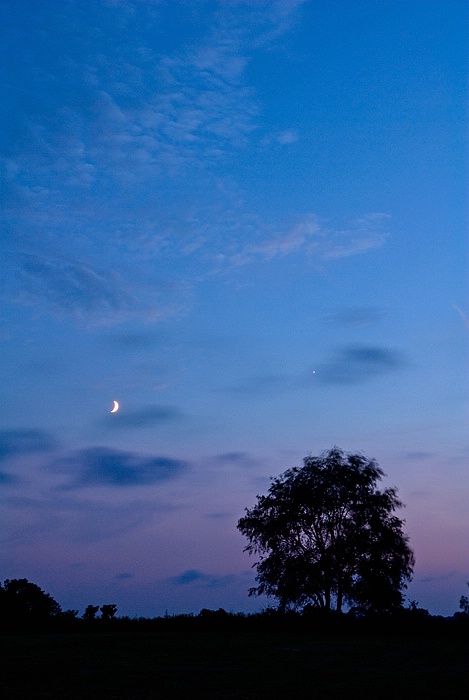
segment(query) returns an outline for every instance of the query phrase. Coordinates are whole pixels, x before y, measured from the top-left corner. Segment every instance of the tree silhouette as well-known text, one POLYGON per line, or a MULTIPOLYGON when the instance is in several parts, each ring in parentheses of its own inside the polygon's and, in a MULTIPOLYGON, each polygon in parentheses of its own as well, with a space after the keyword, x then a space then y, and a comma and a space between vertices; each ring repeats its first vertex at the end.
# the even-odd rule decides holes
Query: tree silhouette
POLYGON ((3 586, 0 583, 0 617, 8 624, 20 625, 25 624, 40 624, 61 616, 61 607, 50 595, 46 593, 37 585, 24 578, 18 579, 5 580, 3 586))
POLYGON ((94 606, 90 604, 86 608, 82 616, 84 620, 94 620, 99 610, 99 606, 94 606))
POLYGON ((117 606, 114 604, 106 604, 100 607, 101 615, 101 619, 106 620, 110 620, 114 618, 117 611, 117 606))
MULTIPOLYGON (((460 597, 459 607, 460 609, 464 614, 469 615, 469 597, 464 595, 460 597)), ((467 582, 468 587, 469 586, 469 582, 467 582)))
POLYGON ((414 558, 402 529, 403 522, 392 513, 402 505, 393 487, 378 491, 376 484, 385 475, 375 461, 358 454, 346 454, 336 447, 318 457, 305 457, 303 467, 290 469, 273 481, 266 496, 257 496, 257 503, 238 523, 238 530, 250 540, 245 550, 260 557, 256 564, 258 586, 250 590, 250 595, 266 594, 278 598, 280 610, 289 607, 300 609, 308 605, 341 611, 344 602, 366 611, 385 611, 402 605, 403 597, 401 591, 412 574, 414 558))

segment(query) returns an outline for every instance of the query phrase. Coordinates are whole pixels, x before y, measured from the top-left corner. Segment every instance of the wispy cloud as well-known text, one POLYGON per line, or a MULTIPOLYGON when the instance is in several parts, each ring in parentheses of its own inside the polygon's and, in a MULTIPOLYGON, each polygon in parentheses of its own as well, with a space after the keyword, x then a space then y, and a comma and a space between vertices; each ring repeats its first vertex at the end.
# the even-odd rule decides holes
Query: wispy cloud
POLYGON ((455 304, 451 305, 459 315, 464 325, 469 328, 469 319, 466 314, 460 307, 455 304))
POLYGON ((316 364, 314 370, 308 369, 301 373, 288 375, 284 374, 259 374, 248 377, 224 390, 234 394, 263 397, 276 396, 281 392, 304 390, 312 390, 317 386, 352 385, 361 384, 382 376, 407 368, 408 363, 402 354, 391 349, 373 346, 352 345, 337 350, 328 361, 316 364))
POLYGON ((161 335, 157 335, 156 333, 145 332, 133 332, 115 333, 106 337, 106 341, 110 343, 113 347, 133 352, 134 351, 144 350, 155 347, 161 343, 161 335))
POLYGON ((403 458, 410 461, 425 461, 433 459, 437 456, 437 453, 430 452, 426 451, 410 451, 403 454, 403 458))
MULTIPOLYGON (((206 169, 245 145, 257 126, 256 117, 260 108, 254 92, 248 83, 246 69, 255 50, 265 49, 290 28, 302 1, 271 0, 263 3, 235 2, 194 5, 191 9, 191 20, 197 29, 197 36, 185 42, 162 42, 161 54, 147 36, 149 26, 160 32, 162 18, 150 3, 122 3, 110 5, 110 11, 100 12, 98 8, 91 8, 93 31, 100 31, 102 39, 98 47, 92 34, 74 38, 83 53, 78 62, 72 53, 53 55, 41 76, 41 89, 47 86, 53 110, 38 109, 36 122, 27 124, 27 146, 9 160, 9 171, 20 185, 28 187, 36 180, 55 198, 59 184, 88 188, 111 181, 147 181, 191 165, 206 169), (58 84, 62 90, 61 99, 54 100, 58 84), (123 41, 110 40, 111 29, 123 41), (77 95, 88 109, 77 108, 77 95)), ((80 9, 68 5, 69 20, 79 22, 80 9)), ((31 82, 37 83, 39 70, 31 73, 31 82)), ((45 9, 43 21, 46 26, 51 22, 45 9)))
POLYGON ((360 218, 353 221, 344 229, 329 230, 327 243, 323 250, 322 255, 325 259, 336 259, 365 253, 371 250, 379 248, 385 244, 388 234, 386 227, 390 219, 389 215, 383 213, 369 213, 360 218))
POLYGON ((165 285, 138 283, 123 277, 116 271, 105 267, 96 267, 75 259, 28 253, 15 256, 18 280, 16 301, 32 305, 40 301, 45 302, 48 308, 54 313, 71 315, 74 319, 87 323, 96 324, 108 324, 135 318, 152 321, 180 312, 183 306, 179 292, 183 288, 174 284, 170 290, 165 285), (171 302, 167 299, 172 296, 171 302))
MULTIPOLYGON (((382 229, 384 214, 368 215, 342 229, 322 224, 313 214, 298 214, 294 223, 264 222, 240 201, 238 188, 226 177, 226 163, 242 149, 256 146, 262 104, 250 84, 248 66, 256 52, 281 49, 278 40, 300 16, 303 0, 267 0, 259 4, 235 0, 190 8, 195 37, 154 43, 149 37, 148 26, 158 31, 168 9, 164 3, 112 3, 91 7, 92 23, 103 35, 99 48, 91 34, 75 38, 80 53, 45 54, 44 65, 26 67, 22 82, 36 88, 29 97, 34 105, 20 135, 12 128, 12 144, 3 160, 6 191, 5 208, 11 228, 12 248, 20 252, 6 260, 9 298, 47 312, 66 315, 84 324, 119 323, 134 319, 152 322, 189 310, 192 289, 201 278, 261 261, 269 261, 300 254, 324 260, 363 253, 383 245, 386 235, 382 229), (179 204, 175 192, 189 190, 197 204, 179 204), (154 270, 171 269, 171 278, 158 277, 154 270), (47 105, 39 96, 47 89, 47 105)), ((82 25, 81 10, 73 4, 65 8, 71 27, 82 25)), ((280 144, 293 143, 298 136, 293 128, 276 132, 280 144)), ((52 20, 45 7, 38 21, 48 28, 52 20)))
POLYGON ((246 452, 228 452, 213 456, 211 460, 222 465, 231 465, 240 466, 246 468, 251 468, 259 464, 260 462, 246 452))
POLYGON ((69 479, 64 488, 75 488, 91 486, 109 486, 121 488, 152 485, 164 481, 180 478, 188 470, 188 464, 183 461, 166 457, 147 457, 137 453, 123 451, 102 447, 94 447, 81 450, 55 461, 52 466, 54 470, 63 474, 69 479))
POLYGON ((44 298, 56 309, 68 311, 73 314, 95 314, 107 316, 113 312, 122 312, 132 307, 132 298, 123 289, 122 280, 116 275, 109 272, 97 271, 85 264, 71 260, 41 257, 29 254, 21 256, 19 268, 22 284, 22 296, 27 301, 33 301, 37 298, 44 298))
POLYGON ((353 221, 345 228, 336 228, 323 222, 313 214, 308 214, 292 225, 270 236, 264 235, 272 226, 265 224, 259 224, 252 237, 257 241, 245 244, 236 252, 228 254, 220 254, 218 260, 221 265, 236 267, 247 265, 260 260, 269 260, 301 253, 311 259, 324 261, 359 255, 381 247, 385 244, 388 234, 384 227, 389 217, 383 214, 368 214, 359 220, 353 221))
POLYGON ((228 387, 224 387, 224 390, 234 394, 245 395, 269 396, 295 387, 297 378, 283 374, 269 373, 271 374, 257 374, 247 377, 228 387))
POLYGON ((461 572, 457 570, 453 570, 446 573, 433 576, 429 576, 418 579, 417 582, 422 583, 433 583, 440 582, 453 579, 458 576, 461 576, 461 572))
POLYGON ((6 486, 13 485, 17 483, 18 483, 18 479, 19 478, 14 475, 7 472, 1 471, 0 472, 0 485, 6 486))
POLYGON ((127 572, 123 572, 118 574, 115 576, 115 579, 120 580, 126 580, 134 578, 134 574, 132 574, 127 572))
POLYGON ((277 140, 279 144, 284 145, 289 145, 294 143, 299 140, 299 136, 297 132, 293 130, 286 130, 281 132, 277 136, 277 140))
POLYGON ((50 451, 56 448, 57 444, 54 438, 48 433, 44 431, 32 429, 14 429, 12 430, 0 430, 0 461, 13 457, 35 453, 42 453, 50 451))
MULTIPOLYGON (((6 267, 15 266, 16 280, 6 292, 22 303, 38 305, 41 301, 49 312, 66 314, 86 323, 121 322, 133 317, 153 321, 186 309, 186 277, 180 269, 173 282, 157 280, 149 273, 147 285, 142 282, 142 252, 154 256, 162 252, 182 256, 198 250, 208 231, 220 230, 219 223, 199 217, 192 236, 187 236, 188 225, 167 226, 176 213, 167 214, 154 192, 173 189, 174 181, 194 183, 194 169, 206 173, 215 192, 220 175, 207 173, 245 146, 257 127, 258 101, 248 82, 246 69, 255 48, 267 47, 287 30, 301 3, 272 0, 259 4, 232 2, 191 7, 191 20, 197 28, 197 37, 184 42, 162 42, 161 54, 148 37, 148 26, 160 31, 160 13, 166 12, 165 3, 111 3, 90 7, 91 25, 102 35, 99 47, 91 34, 67 39, 65 50, 54 54, 55 42, 50 42, 41 64, 25 64, 21 81, 32 107, 21 130, 11 128, 11 143, 2 162, 5 181, 5 204, 13 249, 22 249, 22 255, 6 261, 6 267), (111 261, 115 253, 129 255, 135 270, 131 273, 129 264, 116 268, 111 261), (40 95, 48 93, 47 105, 40 95), (77 57, 71 47, 80 47, 77 57)), ((38 42, 47 44, 48 31, 62 38, 61 27, 46 5, 37 19, 41 32, 38 42)), ((69 27, 82 26, 82 10, 73 4, 64 8, 69 27)), ((18 114, 25 96, 12 90, 11 98, 19 100, 18 114)))
POLYGON ((215 511, 217 512, 212 512, 208 513, 203 516, 204 517, 211 520, 220 521, 224 520, 231 519, 235 516, 232 512, 220 511, 215 511))
POLYGON ((176 585, 183 585, 190 584, 194 582, 205 578, 204 574, 197 570, 193 569, 189 569, 174 577, 169 580, 176 585))
POLYGON ((175 585, 180 586, 196 585, 209 588, 216 588, 225 586, 231 584, 235 577, 232 575, 219 576, 205 573, 197 569, 187 569, 180 574, 169 579, 169 582, 175 585))
POLYGON ((375 324, 385 316, 386 312, 382 309, 371 307, 348 307, 324 314, 323 320, 345 328, 363 327, 375 324))
POLYGON ((401 354, 391 349, 373 346, 350 346, 342 349, 328 362, 318 367, 315 371, 315 378, 321 385, 336 385, 359 384, 399 370, 406 366, 406 362, 401 354))
POLYGON ((84 491, 77 488, 52 492, 38 489, 31 496, 9 495, 2 495, 1 504, 2 513, 8 516, 3 526, 2 539, 23 546, 37 543, 42 548, 50 537, 57 542, 77 545, 93 543, 118 538, 173 511, 175 507, 163 501, 156 500, 153 493, 151 499, 129 499, 129 492, 125 491, 126 499, 119 503, 111 501, 107 498, 95 498, 99 491, 95 490, 92 499, 84 497, 84 491))
POLYGON ((138 410, 128 411, 122 410, 112 415, 107 416, 103 421, 103 424, 108 427, 115 427, 116 429, 127 428, 139 428, 156 427, 162 423, 175 422, 179 422, 185 420, 185 416, 178 408, 170 406, 150 405, 138 410))
POLYGON ((319 226, 314 217, 309 217, 300 222, 284 233, 278 234, 271 238, 263 241, 258 244, 248 244, 242 252, 240 258, 247 262, 251 260, 253 256, 258 256, 269 259, 276 257, 282 257, 306 248, 309 252, 313 246, 314 247, 320 230, 319 226))

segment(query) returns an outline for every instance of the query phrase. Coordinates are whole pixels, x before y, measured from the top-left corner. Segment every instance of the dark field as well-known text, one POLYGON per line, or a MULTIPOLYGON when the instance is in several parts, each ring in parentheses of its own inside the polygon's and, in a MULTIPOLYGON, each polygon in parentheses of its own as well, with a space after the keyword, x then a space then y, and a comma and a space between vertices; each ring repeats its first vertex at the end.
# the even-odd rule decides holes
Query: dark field
POLYGON ((187 630, 163 629, 150 631, 119 631, 38 635, 13 635, 0 638, 1 670, 1 695, 4 700, 54 698, 66 700, 70 698, 90 699, 229 698, 284 699, 307 698, 325 699, 356 698, 392 699, 413 698, 466 698, 469 686, 469 643, 462 639, 367 635, 322 635, 306 632, 254 630, 187 630))

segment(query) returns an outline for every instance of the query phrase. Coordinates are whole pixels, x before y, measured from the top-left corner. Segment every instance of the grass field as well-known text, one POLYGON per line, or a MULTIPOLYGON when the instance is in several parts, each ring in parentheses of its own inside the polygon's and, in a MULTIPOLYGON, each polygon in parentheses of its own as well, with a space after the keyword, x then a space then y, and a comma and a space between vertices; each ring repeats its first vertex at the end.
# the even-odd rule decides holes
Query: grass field
POLYGON ((79 633, 5 636, 0 638, 1 694, 5 700, 33 700, 47 698, 88 700, 93 699, 227 698, 248 699, 366 699, 401 700, 405 698, 427 699, 466 698, 469 686, 469 643, 462 639, 407 638, 400 636, 317 635, 306 632, 275 632, 263 630, 234 631, 201 629, 191 630, 162 629, 149 632, 79 633))

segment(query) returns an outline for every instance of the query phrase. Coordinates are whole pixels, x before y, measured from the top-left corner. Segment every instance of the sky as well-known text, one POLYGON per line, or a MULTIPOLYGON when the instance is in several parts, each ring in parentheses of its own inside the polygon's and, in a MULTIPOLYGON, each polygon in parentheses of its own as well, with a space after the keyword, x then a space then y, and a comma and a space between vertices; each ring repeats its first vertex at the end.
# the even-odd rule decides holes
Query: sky
POLYGON ((1 116, 0 449, 0 579, 27 578, 52 595, 63 607, 83 611, 87 604, 116 603, 119 615, 144 616, 198 612, 203 608, 250 612, 264 608, 268 599, 247 597, 256 575, 236 523, 279 474, 334 446, 375 459, 387 475, 381 486, 395 486, 406 507, 401 512, 417 564, 406 596, 434 614, 453 615, 469 581, 468 370, 467 125, 467 2, 460 0, 183 0, 4 0, 2 4, 1 116))

